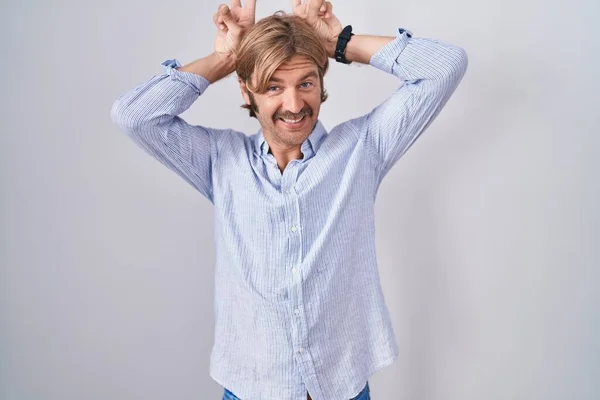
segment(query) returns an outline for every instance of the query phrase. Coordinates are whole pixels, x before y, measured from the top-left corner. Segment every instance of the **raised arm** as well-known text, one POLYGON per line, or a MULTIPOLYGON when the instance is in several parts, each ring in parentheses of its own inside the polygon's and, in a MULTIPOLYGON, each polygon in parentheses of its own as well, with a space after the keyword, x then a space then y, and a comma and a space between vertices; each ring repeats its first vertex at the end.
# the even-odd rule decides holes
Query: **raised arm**
MULTIPOLYGON (((401 86, 385 101, 366 115, 353 121, 359 132, 364 133, 365 145, 373 150, 374 156, 379 158, 380 181, 393 166, 429 126, 441 111, 457 87, 466 72, 468 61, 466 53, 462 48, 433 39, 413 38, 410 32, 400 28, 396 37, 378 50, 370 59, 370 64, 383 71, 394 75, 402 80, 401 86)), ((360 39, 348 50, 359 52, 360 39)), ((365 43, 372 43, 380 39, 364 38, 365 43)), ((369 52, 363 50, 363 56, 368 56, 369 52)))
MULTIPOLYGON (((462 48, 433 39, 413 38, 410 32, 400 28, 395 37, 360 35, 353 35, 347 46, 345 56, 348 60, 371 65, 383 71, 394 75, 402 80, 400 87, 380 105, 364 116, 348 122, 361 135, 366 147, 371 150, 380 168, 380 180, 433 121, 442 109, 464 76, 468 63, 466 52, 462 48)), ((333 58, 338 35, 342 32, 342 26, 332 11, 332 3, 321 0, 308 0, 305 4, 298 0, 293 0, 294 12, 306 18, 320 34, 329 51, 329 55, 333 58)))
POLYGON ((167 72, 156 76, 121 96, 114 103, 111 109, 111 117, 129 137, 148 153, 184 179, 212 202, 212 165, 218 154, 217 138, 221 131, 200 126, 193 126, 184 121, 179 115, 188 109, 210 84, 234 72, 235 50, 245 30, 254 24, 255 0, 248 0, 245 6, 241 6, 240 0, 232 0, 231 7, 221 5, 213 19, 218 31, 215 41, 215 52, 183 67, 177 60, 168 60, 162 63, 167 72))

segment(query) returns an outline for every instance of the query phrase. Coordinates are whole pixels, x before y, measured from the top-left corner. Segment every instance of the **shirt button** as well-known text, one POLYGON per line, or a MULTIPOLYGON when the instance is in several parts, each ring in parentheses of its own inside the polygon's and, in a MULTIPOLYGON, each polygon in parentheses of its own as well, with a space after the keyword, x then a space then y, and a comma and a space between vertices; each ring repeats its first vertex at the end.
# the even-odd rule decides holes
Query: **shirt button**
POLYGON ((294 311, 294 312, 297 316, 300 312, 300 311, 297 307, 294 311))
POLYGON ((304 349, 301 347, 298 349, 298 353, 302 353, 304 349))
POLYGON ((296 232, 297 230, 298 229, 294 226, 292 226, 291 229, 292 232, 296 232))

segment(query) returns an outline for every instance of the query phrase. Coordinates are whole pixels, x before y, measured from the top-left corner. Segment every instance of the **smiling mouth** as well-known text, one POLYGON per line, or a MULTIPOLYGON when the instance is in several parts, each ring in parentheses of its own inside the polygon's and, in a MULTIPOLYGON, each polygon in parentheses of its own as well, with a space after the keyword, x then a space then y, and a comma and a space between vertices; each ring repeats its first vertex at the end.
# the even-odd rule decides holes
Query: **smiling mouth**
POLYGON ((282 121, 288 124, 295 124, 300 122, 307 116, 305 115, 301 117, 296 119, 294 119, 278 118, 282 121))

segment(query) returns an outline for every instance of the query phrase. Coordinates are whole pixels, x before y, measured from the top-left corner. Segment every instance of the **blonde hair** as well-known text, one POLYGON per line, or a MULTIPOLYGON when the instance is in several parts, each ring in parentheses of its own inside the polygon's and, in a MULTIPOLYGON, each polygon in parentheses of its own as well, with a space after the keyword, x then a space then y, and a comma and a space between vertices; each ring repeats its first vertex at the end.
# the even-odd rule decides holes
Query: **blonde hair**
MULTIPOLYGON (((239 78, 244 81, 248 89, 251 100, 253 100, 252 93, 265 93, 272 76, 281 65, 296 55, 304 56, 311 60, 317 66, 321 87, 321 101, 324 102, 328 97, 323 85, 323 78, 329 67, 329 61, 326 48, 313 28, 300 17, 280 11, 259 21, 246 33, 237 50, 236 59, 236 72, 239 78)), ((255 117, 255 104, 246 104, 242 107, 250 110, 250 116, 255 117)))

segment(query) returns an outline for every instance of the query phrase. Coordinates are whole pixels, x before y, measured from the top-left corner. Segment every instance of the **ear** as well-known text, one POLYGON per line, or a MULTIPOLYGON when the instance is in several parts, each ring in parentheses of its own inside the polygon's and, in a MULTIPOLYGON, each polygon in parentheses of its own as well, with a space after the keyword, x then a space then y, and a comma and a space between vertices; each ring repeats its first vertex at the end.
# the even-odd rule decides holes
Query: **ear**
POLYGON ((240 90, 246 104, 249 105, 251 104, 250 99, 248 95, 248 89, 245 82, 240 78, 238 76, 238 81, 240 85, 240 90))

